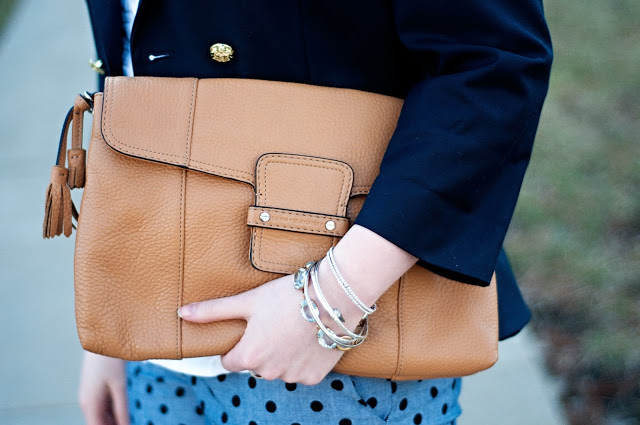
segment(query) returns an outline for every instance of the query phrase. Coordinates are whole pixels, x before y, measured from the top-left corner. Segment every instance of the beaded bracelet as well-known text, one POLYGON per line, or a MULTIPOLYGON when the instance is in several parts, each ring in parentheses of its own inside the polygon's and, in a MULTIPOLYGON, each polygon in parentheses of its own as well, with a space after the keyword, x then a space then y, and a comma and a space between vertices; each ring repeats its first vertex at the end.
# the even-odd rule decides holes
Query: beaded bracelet
MULTIPOLYGON (((365 314, 356 329, 360 333, 356 334, 350 332, 354 337, 350 335, 338 335, 332 330, 324 325, 319 316, 319 310, 314 301, 310 299, 308 288, 310 277, 315 288, 319 286, 317 275, 317 267, 319 263, 315 261, 307 263, 304 267, 298 270, 294 277, 294 287, 299 290, 302 290, 304 298, 300 305, 301 315, 307 321, 316 323, 318 343, 325 348, 346 351, 351 349, 361 344, 366 338, 368 334, 368 320, 365 314), (325 337, 329 339, 330 343, 328 343, 325 337)), ((329 305, 328 313, 332 310, 329 305)))

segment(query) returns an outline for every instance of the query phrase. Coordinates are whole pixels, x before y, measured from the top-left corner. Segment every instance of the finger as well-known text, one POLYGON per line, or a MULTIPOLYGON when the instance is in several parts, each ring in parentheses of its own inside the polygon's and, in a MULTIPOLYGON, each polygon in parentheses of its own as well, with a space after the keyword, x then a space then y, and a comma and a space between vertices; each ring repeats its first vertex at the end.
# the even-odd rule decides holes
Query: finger
POLYGON ((246 319, 249 315, 251 311, 250 307, 253 293, 251 290, 237 295, 193 303, 185 305, 179 308, 178 315, 185 320, 200 323, 205 323, 224 320, 237 319, 246 319))
POLYGON ((245 370, 251 370, 256 369, 260 366, 261 360, 258 353, 253 354, 249 351, 251 344, 247 344, 248 340, 246 332, 238 343, 227 353, 221 356, 220 358, 222 366, 227 370, 234 372, 239 372, 245 370))
POLYGON ((115 419, 116 425, 130 425, 129 415, 127 403, 127 396, 126 389, 123 385, 115 384, 110 386, 111 392, 112 408, 115 419))

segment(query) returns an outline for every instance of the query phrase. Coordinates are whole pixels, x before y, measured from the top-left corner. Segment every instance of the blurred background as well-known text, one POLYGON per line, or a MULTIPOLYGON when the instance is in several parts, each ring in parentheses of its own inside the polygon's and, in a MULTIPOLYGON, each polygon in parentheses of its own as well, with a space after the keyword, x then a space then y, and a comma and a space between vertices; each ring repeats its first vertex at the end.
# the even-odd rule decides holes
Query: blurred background
MULTIPOLYGON (((555 57, 549 94, 544 108, 533 156, 505 245, 526 298, 535 314, 531 325, 524 332, 500 345, 500 360, 494 368, 463 380, 461 425, 640 425, 640 3, 636 0, 546 0, 545 8, 554 43, 555 57)), ((73 237, 43 241, 41 234, 44 194, 57 148, 57 140, 64 115, 78 92, 96 89, 96 76, 86 63, 95 55, 84 1, 0 0, 0 128, 3 148, 0 155, 0 425, 84 424, 76 399, 82 349, 76 336, 73 291, 73 237)), ((81 191, 72 195, 79 203, 81 191)))

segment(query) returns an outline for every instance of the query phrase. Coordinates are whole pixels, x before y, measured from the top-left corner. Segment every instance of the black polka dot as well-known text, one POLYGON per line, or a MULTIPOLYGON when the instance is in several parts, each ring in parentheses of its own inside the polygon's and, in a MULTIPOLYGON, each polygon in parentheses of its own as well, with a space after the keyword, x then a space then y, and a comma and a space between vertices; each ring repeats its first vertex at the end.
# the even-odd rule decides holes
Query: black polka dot
POLYGON ((339 380, 333 380, 331 383, 331 387, 335 390, 339 391, 343 390, 344 386, 343 382, 339 380))
POLYGON ((297 384, 293 383, 285 383, 285 388, 289 391, 293 391, 297 388, 297 384))
POLYGON ((218 381, 221 382, 225 381, 225 380, 227 376, 226 374, 222 374, 217 376, 218 381))
POLYGON ((450 388, 455 389, 456 385, 457 379, 454 379, 452 385, 452 387, 450 388))
POLYGON ((154 425, 152 421, 148 421, 147 424, 148 425, 154 425))
POLYGON ((168 411, 168 407, 166 405, 162 404, 159 409, 162 414, 166 414, 168 411))
POLYGON ((408 402, 406 398, 403 398, 400 403, 399 405, 399 409, 401 410, 405 410, 407 408, 408 402))
POLYGON ((228 419, 228 416, 226 412, 223 412, 221 416, 221 419, 222 423, 227 423, 228 419))
POLYGON ((200 401, 200 404, 197 406, 196 406, 195 410, 198 415, 202 415, 204 414, 205 404, 204 406, 204 401, 200 401))
POLYGON ((391 382, 391 389, 393 395, 397 390, 397 383, 395 382, 391 382))
POLYGON ((197 380, 196 376, 192 376, 191 379, 191 383, 192 385, 196 385, 197 381, 197 380))
POLYGON ((438 389, 436 387, 432 386, 430 390, 430 393, 433 398, 435 398, 438 394, 438 389))
POLYGON ((132 386, 132 382, 130 378, 127 378, 127 387, 131 388, 130 387, 132 386))
POLYGON ((311 402, 310 406, 313 411, 318 412, 322 411, 323 407, 322 403, 319 401, 316 400, 311 402))
POLYGON ((256 387, 256 383, 257 383, 256 379, 253 377, 249 377, 248 382, 249 387, 253 389, 254 388, 256 387))
POLYGON ((146 388, 146 392, 150 394, 151 392, 152 394, 153 388, 150 384, 149 384, 147 384, 146 388))
POLYGON ((131 413, 130 416, 130 423, 133 424, 135 423, 135 419, 133 415, 131 413))
POLYGON ((141 371, 141 370, 140 366, 137 366, 134 370, 134 375, 137 376, 138 376, 141 371))
POLYGON ((442 414, 446 414, 448 409, 448 405, 445 403, 442 407, 442 414))
POLYGON ((141 404, 140 400, 135 400, 135 406, 138 410, 139 409, 141 408, 141 404))
POLYGON ((345 418, 340 420, 339 425, 352 425, 352 421, 349 419, 345 418))
POLYGON ((232 398, 232 403, 234 407, 236 407, 240 406, 241 402, 240 397, 238 395, 234 395, 232 398))
POLYGON ((300 425, 300 423, 299 423, 295 422, 297 423, 293 423, 290 425, 300 425))
POLYGON ((156 378, 156 381, 159 383, 163 383, 165 381, 164 378, 165 377, 160 376, 156 378))
POLYGON ((175 393, 177 397, 182 397, 183 395, 184 397, 185 391, 184 387, 179 386, 178 388, 177 386, 175 393))
POLYGON ((358 401, 361 405, 365 406, 367 405, 364 399, 360 398, 362 399, 359 399, 358 401))
POLYGON ((276 404, 272 401, 268 401, 265 406, 267 411, 271 413, 275 412, 277 408, 276 404))
POLYGON ((250 421, 248 425, 256 425, 258 424, 254 421, 250 421))
POLYGON ((415 415, 413 419, 414 424, 418 425, 422 423, 422 415, 419 413, 415 415))
POLYGON ((370 397, 366 402, 370 407, 375 408, 377 405, 377 399, 374 397, 370 397))

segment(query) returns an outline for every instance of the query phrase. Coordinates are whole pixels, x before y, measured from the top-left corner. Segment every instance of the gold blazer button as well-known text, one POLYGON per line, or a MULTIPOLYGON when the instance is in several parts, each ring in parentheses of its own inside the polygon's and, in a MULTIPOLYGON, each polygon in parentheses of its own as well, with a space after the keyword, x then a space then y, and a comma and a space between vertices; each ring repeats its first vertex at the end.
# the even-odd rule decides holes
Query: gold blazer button
POLYGON ((96 72, 100 74, 105 74, 104 66, 103 61, 99 59, 95 60, 90 58, 89 61, 89 66, 96 72))
POLYGON ((210 54, 212 59, 219 62, 227 62, 231 60, 234 52, 232 48, 228 45, 223 43, 215 43, 210 48, 210 54))

